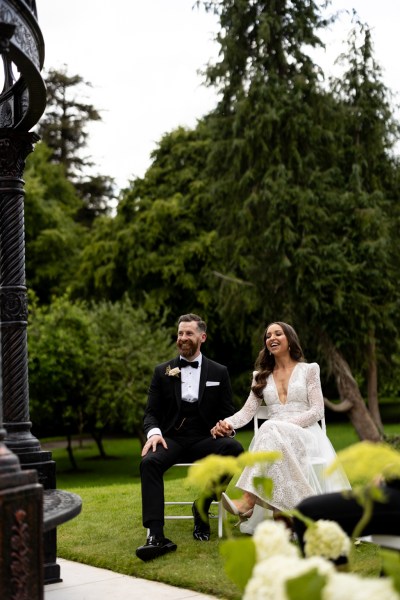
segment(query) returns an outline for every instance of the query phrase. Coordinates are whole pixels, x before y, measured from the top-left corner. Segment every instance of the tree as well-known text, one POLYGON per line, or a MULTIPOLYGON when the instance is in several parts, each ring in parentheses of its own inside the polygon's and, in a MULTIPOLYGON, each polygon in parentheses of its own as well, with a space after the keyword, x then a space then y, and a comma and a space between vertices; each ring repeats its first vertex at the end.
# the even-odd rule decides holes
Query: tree
MULTIPOLYGON (((245 335, 250 321, 265 323, 280 317, 293 322, 317 352, 318 341, 338 380, 345 375, 346 355, 351 359, 353 349, 358 348, 356 358, 365 357, 373 326, 396 329, 390 294, 393 290, 389 277, 379 281, 380 272, 390 276, 392 269, 388 236, 390 229, 386 195, 393 196, 394 165, 388 153, 388 132, 393 133, 383 86, 364 76, 363 89, 376 90, 367 105, 368 94, 364 93, 350 118, 345 100, 319 84, 319 70, 306 53, 308 48, 318 45, 317 29, 326 24, 315 2, 245 2, 227 1, 205 3, 208 9, 214 8, 220 16, 220 61, 207 70, 209 84, 218 86, 222 99, 210 119, 213 129, 213 150, 209 158, 209 176, 214 185, 214 198, 219 219, 218 233, 221 281, 221 316, 228 332, 245 335), (364 136, 356 142, 368 148, 363 152, 354 152, 353 128, 371 121, 369 135, 364 125, 364 136), (370 175, 368 188, 360 175, 362 160, 370 175), (331 360, 337 352, 341 360, 331 360)), ((354 395, 346 399, 352 406, 350 417, 361 438, 380 439, 380 434, 363 403, 354 395)), ((351 87, 345 95, 352 104, 355 88, 351 87)), ((346 394, 355 388, 346 385, 346 394)), ((361 368, 356 360, 353 367, 361 368)))
POLYGON ((114 179, 107 175, 88 175, 88 170, 93 167, 93 163, 89 157, 83 156, 82 151, 87 147, 88 135, 88 126, 92 121, 101 121, 101 116, 98 110, 91 104, 82 100, 91 83, 86 81, 79 75, 68 75, 66 65, 62 70, 49 69, 45 78, 47 89, 47 107, 38 127, 39 134, 52 152, 51 159, 54 163, 63 165, 66 175, 74 184, 79 195, 84 203, 84 207, 78 214, 78 219, 88 226, 92 225, 94 218, 100 214, 108 214, 116 195, 114 179))
POLYGON ((31 318, 28 331, 30 391, 32 420, 41 424, 42 430, 62 431, 67 435, 69 456, 72 466, 76 468, 72 447, 72 433, 89 432, 96 441, 101 455, 105 456, 102 439, 105 432, 113 430, 133 433, 143 440, 142 421, 149 383, 155 364, 173 353, 172 333, 159 321, 155 322, 141 309, 134 309, 128 297, 116 303, 106 302, 87 304, 83 302, 72 302, 66 295, 54 300, 49 306, 39 307, 33 296, 31 318))
POLYGON ((208 175, 213 184, 214 209, 219 243, 218 254, 220 258, 218 272, 222 274, 220 296, 227 336, 235 321, 235 336, 247 336, 248 325, 245 318, 250 314, 259 322, 267 322, 274 313, 273 299, 279 290, 279 310, 292 314, 286 281, 289 265, 286 246, 293 243, 298 234, 295 229, 299 206, 305 206, 306 188, 316 170, 322 171, 317 157, 325 156, 324 177, 329 178, 330 155, 333 150, 324 124, 333 109, 331 99, 318 85, 319 71, 305 52, 305 47, 314 47, 321 44, 315 32, 326 23, 318 14, 315 3, 301 2, 236 2, 206 2, 207 9, 213 7, 220 15, 221 31, 217 38, 221 46, 220 61, 207 69, 208 84, 218 86, 221 97, 218 107, 209 118, 213 142, 208 161, 208 175), (267 293, 268 303, 263 302, 267 293))
POLYGON ((52 431, 63 430, 68 440, 67 450, 73 469, 77 468, 72 449, 72 433, 82 428, 85 418, 85 408, 90 377, 93 361, 93 345, 90 319, 83 305, 70 303, 66 297, 60 297, 49 306, 39 307, 33 297, 31 303, 31 320, 28 330, 30 404, 33 421, 50 427, 52 431))
POLYGON ((28 158, 25 173, 26 184, 25 209, 26 273, 28 286, 34 290, 40 302, 49 303, 53 295, 60 295, 64 293, 70 282, 74 279, 79 262, 80 251, 84 245, 86 232, 83 227, 76 223, 75 218, 82 205, 71 182, 67 180, 62 166, 49 163, 50 151, 45 143, 39 143, 32 154, 28 158))
POLYGON ((398 291, 394 283, 396 279, 397 257, 394 226, 398 223, 394 210, 399 200, 397 180, 399 171, 398 159, 394 158, 393 151, 394 145, 399 138, 400 127, 393 115, 390 92, 382 82, 382 72, 374 57, 370 28, 355 18, 355 25, 348 39, 348 51, 340 58, 345 70, 343 77, 333 82, 334 93, 344 107, 342 132, 345 140, 338 158, 342 172, 347 175, 357 196, 355 210, 362 222, 362 230, 357 249, 357 261, 362 267, 362 280, 358 284, 358 311, 360 333, 364 335, 364 344, 353 347, 353 356, 358 356, 360 366, 367 382, 368 405, 378 429, 383 430, 378 401, 378 365, 377 340, 391 331, 393 341, 385 343, 386 351, 385 362, 393 350, 398 333, 397 320, 398 291), (364 298, 360 298, 361 289, 364 293, 364 298), (361 347, 361 356, 357 350, 361 347))
POLYGON ((46 144, 51 148, 53 161, 64 166, 67 175, 75 175, 77 171, 81 171, 84 167, 93 165, 90 161, 81 155, 81 151, 87 146, 88 131, 87 126, 90 122, 102 120, 100 114, 92 104, 83 102, 81 98, 84 98, 86 88, 91 87, 91 83, 86 81, 79 75, 68 75, 66 65, 62 70, 49 69, 45 77, 47 92, 47 108, 38 128, 38 133, 46 144))
POLYGON ((95 357, 92 366, 92 373, 88 393, 87 404, 85 408, 88 418, 88 427, 103 454, 101 439, 104 431, 113 428, 135 434, 140 440, 144 441, 142 422, 149 384, 155 364, 174 354, 171 331, 165 328, 162 322, 155 323, 142 308, 134 309, 127 294, 121 301, 113 303, 104 301, 90 306, 95 357))
POLYGON ((101 175, 84 177, 75 183, 75 187, 79 195, 83 202, 83 205, 77 215, 77 221, 89 228, 93 226, 94 220, 100 216, 111 215, 112 210, 112 206, 116 198, 116 186, 112 177, 101 175))
POLYGON ((208 191, 202 175, 207 154, 207 141, 200 126, 195 132, 181 128, 164 136, 153 156, 153 163, 143 179, 136 179, 130 188, 123 193, 115 218, 99 220, 93 230, 93 238, 83 255, 76 293, 83 294, 87 297, 119 299, 126 290, 136 305, 143 305, 146 310, 158 312, 174 306, 173 323, 180 312, 186 312, 189 305, 200 312, 209 304, 206 281, 213 256, 214 235, 212 226, 213 222, 208 191))

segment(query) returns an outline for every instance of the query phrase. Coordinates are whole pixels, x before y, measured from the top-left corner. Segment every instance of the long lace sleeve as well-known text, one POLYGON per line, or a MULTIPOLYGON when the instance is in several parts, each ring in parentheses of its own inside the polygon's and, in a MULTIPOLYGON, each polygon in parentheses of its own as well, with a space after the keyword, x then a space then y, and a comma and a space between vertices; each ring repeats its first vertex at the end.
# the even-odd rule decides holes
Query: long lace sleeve
POLYGON ((312 425, 320 420, 324 417, 324 404, 320 378, 320 369, 318 363, 309 363, 306 376, 307 396, 310 408, 303 413, 294 417, 289 421, 302 427, 307 427, 312 425))
MULTIPOLYGON (((254 416, 256 412, 262 401, 262 399, 258 397, 251 391, 245 403, 241 409, 233 415, 225 419, 234 429, 240 428, 249 423, 254 416)), ((256 372, 254 372, 252 386, 254 383, 254 376, 256 372)))

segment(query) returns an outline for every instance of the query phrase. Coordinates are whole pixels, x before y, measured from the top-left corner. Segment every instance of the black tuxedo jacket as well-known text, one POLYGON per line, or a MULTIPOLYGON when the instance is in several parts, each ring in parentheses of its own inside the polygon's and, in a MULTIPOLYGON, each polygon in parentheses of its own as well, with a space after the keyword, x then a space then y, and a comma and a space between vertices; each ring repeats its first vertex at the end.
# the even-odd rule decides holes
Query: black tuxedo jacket
MULTIPOLYGON (((148 394, 148 399, 144 419, 144 429, 146 434, 153 428, 158 427, 163 435, 167 435, 177 423, 179 417, 182 400, 181 393, 181 381, 180 376, 171 376, 166 373, 168 366, 172 369, 179 365, 179 356, 155 367, 148 394)), ((227 418, 235 412, 232 399, 232 390, 227 367, 211 360, 202 355, 202 360, 199 389, 199 414, 210 430, 218 420, 227 418)))

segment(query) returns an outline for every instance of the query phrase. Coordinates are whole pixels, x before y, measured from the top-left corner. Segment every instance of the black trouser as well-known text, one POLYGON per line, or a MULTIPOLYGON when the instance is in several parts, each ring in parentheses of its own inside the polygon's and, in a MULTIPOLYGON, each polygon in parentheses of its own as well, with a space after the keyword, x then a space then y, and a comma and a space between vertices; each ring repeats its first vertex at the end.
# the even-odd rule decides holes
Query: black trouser
MULTIPOLYGON (((336 521, 350 537, 362 514, 362 509, 349 492, 343 493, 333 493, 314 496, 304 499, 296 508, 305 516, 314 520, 323 519, 336 521)), ((398 482, 381 487, 384 493, 385 502, 374 502, 372 517, 361 533, 364 536, 373 534, 390 535, 400 535, 400 491, 398 482)), ((295 518, 294 526, 301 548, 304 549, 304 534, 306 527, 303 522, 295 518)))
POLYGON ((208 432, 207 436, 189 430, 185 430, 172 437, 167 436, 164 438, 168 447, 167 451, 162 445, 158 444, 155 453, 151 450, 143 457, 140 466, 142 489, 142 515, 144 527, 148 527, 150 522, 158 521, 164 525, 164 486, 163 475, 173 464, 181 462, 193 462, 212 454, 227 456, 237 456, 243 452, 241 444, 233 438, 226 437, 213 439, 208 432))

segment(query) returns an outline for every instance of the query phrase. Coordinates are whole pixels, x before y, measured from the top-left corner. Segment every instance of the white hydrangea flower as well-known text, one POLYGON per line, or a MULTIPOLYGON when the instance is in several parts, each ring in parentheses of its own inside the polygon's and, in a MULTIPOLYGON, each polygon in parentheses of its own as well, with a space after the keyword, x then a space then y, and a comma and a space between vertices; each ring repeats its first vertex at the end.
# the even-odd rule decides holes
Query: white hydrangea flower
POLYGON ((313 569, 317 569, 319 574, 331 577, 334 572, 334 568, 332 564, 319 557, 314 557, 307 559, 303 559, 293 556, 289 557, 281 554, 271 557, 256 564, 253 570, 252 577, 248 582, 244 591, 243 600, 289 600, 286 591, 286 581, 305 574, 313 569))
POLYGON ((305 546, 305 554, 307 557, 314 556, 321 556, 325 558, 334 560, 341 556, 348 556, 351 548, 351 543, 349 538, 339 525, 336 522, 322 519, 317 521, 307 529, 304 536, 305 546))
POLYGON ((322 596, 323 600, 399 600, 400 596, 394 588, 391 579, 381 578, 365 578, 349 573, 335 573, 329 579, 323 590, 322 596))
POLYGON ((293 556, 299 556, 299 551, 295 545, 290 542, 290 531, 282 522, 278 521, 277 522, 267 519, 258 524, 254 532, 253 539, 256 549, 257 561, 261 561, 276 555, 284 555, 288 557, 293 556))

